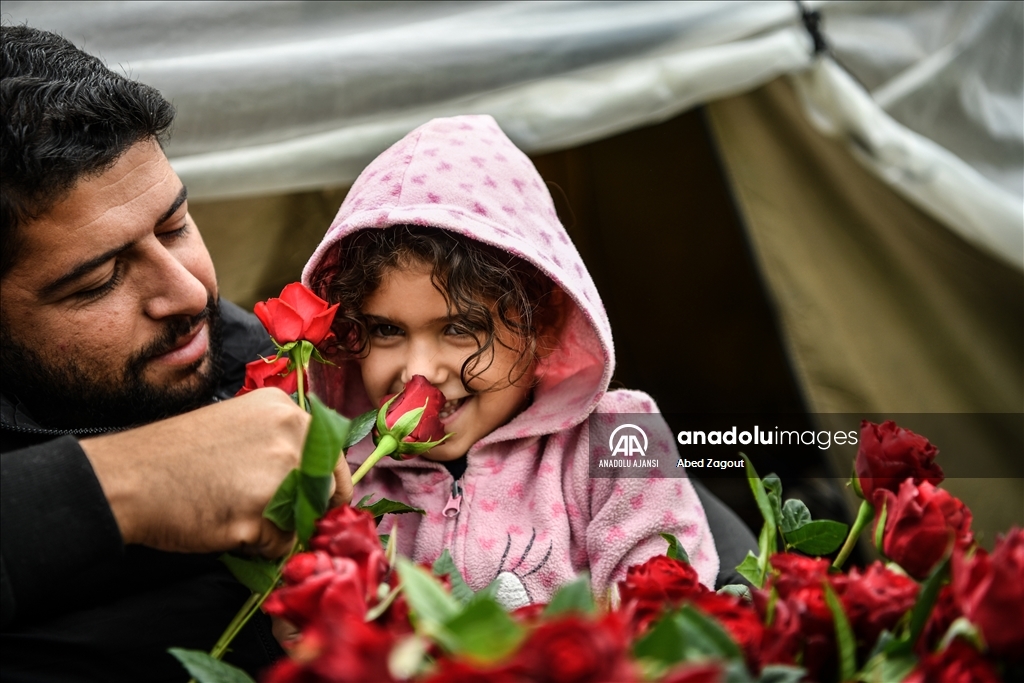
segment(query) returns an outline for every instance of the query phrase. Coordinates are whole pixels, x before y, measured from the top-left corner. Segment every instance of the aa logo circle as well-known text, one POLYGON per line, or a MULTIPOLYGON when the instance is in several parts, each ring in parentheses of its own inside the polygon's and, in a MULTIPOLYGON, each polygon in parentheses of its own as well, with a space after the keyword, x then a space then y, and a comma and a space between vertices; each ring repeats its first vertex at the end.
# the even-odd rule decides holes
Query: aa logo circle
POLYGON ((648 446, 648 438, 644 430, 635 424, 624 424, 617 427, 610 435, 608 445, 611 452, 611 457, 624 456, 630 457, 637 456, 645 457, 648 446))

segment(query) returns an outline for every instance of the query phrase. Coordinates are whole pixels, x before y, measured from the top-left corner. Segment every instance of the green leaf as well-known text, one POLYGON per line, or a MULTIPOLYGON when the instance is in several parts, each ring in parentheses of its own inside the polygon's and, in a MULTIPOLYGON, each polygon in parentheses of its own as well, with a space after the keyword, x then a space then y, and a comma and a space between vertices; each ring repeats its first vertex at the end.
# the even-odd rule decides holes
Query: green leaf
POLYGON ((315 348, 312 343, 307 340, 300 340, 295 347, 291 349, 289 355, 298 368, 304 369, 308 367, 315 348))
POLYGON ((562 614, 568 613, 591 614, 595 612, 596 606, 591 591, 589 575, 583 573, 571 582, 564 585, 556 592, 542 613, 546 617, 551 617, 562 614))
POLYGON ((422 509, 410 506, 404 503, 383 498, 371 504, 366 504, 373 494, 368 494, 361 499, 355 507, 358 509, 369 511, 377 521, 386 514, 418 513, 422 515, 426 512, 422 509))
POLYGON ((776 524, 782 526, 782 482, 776 473, 771 473, 763 478, 763 483, 769 503, 771 507, 776 524))
POLYGON ((419 621, 429 622, 435 625, 442 625, 455 617, 461 610, 461 606, 430 573, 406 558, 400 556, 397 560, 397 568, 406 598, 413 613, 419 621))
POLYGON ((376 425, 378 434, 382 435, 386 433, 388 430, 386 423, 386 417, 387 411, 392 404, 397 399, 398 395, 397 394, 387 401, 377 410, 376 417, 376 425))
POLYGON ((377 414, 377 410, 371 410, 358 416, 351 421, 348 434, 343 445, 343 450, 347 452, 349 448, 359 442, 368 435, 373 426, 377 414))
POLYGON ((924 629, 930 614, 937 600, 941 588, 949 575, 949 555, 933 570, 933 572, 923 584, 911 613, 910 626, 908 636, 905 641, 900 641, 893 645, 890 654, 903 654, 910 651, 924 629))
POLYGON ((420 407, 411 410, 401 415, 391 428, 390 432, 399 442, 412 433, 418 425, 425 409, 424 407, 420 407))
POLYGON ((448 576, 451 586, 451 595, 463 605, 468 604, 472 599, 474 595, 473 591, 464 580, 463 576, 456 566, 448 550, 444 549, 441 555, 435 562, 432 567, 433 574, 439 577, 448 576))
POLYGON ((866 683, 890 683, 894 681, 903 681, 917 665, 918 659, 912 654, 908 653, 894 656, 882 654, 872 657, 857 676, 856 680, 866 683))
POLYGON ((800 528, 812 520, 810 512, 806 505, 802 501, 795 499, 787 499, 783 507, 781 513, 781 522, 780 526, 788 542, 788 534, 800 528))
POLYGON ((297 499, 300 473, 299 469, 293 469, 284 479, 265 509, 262 515, 284 531, 295 531, 295 503, 297 499))
POLYGON ((295 504, 295 529, 301 544, 306 545, 315 531, 315 522, 324 514, 315 507, 303 488, 306 478, 300 472, 299 479, 300 485, 298 489, 295 504))
POLYGON ((524 629, 492 598, 473 599, 459 614, 445 622, 444 626, 456 648, 456 654, 465 655, 479 661, 490 662, 499 660, 511 653, 518 647, 525 634, 524 629))
POLYGON ((672 559, 680 560, 688 564, 690 563, 686 550, 674 535, 667 533, 660 533, 661 537, 665 539, 669 544, 666 552, 666 556, 672 559))
POLYGON ((749 586, 742 584, 730 584, 724 586, 716 591, 718 594, 735 596, 750 602, 752 599, 752 594, 749 586))
POLYGON ((833 616, 836 637, 839 655, 839 681, 848 681, 853 678, 856 671, 856 641, 848 619, 839 600, 827 580, 823 580, 825 600, 833 616))
POLYGON ((741 563, 736 567, 736 571, 753 585, 759 588, 763 586, 763 577, 759 565, 759 558, 750 551, 748 551, 747 555, 741 563))
POLYGON ((325 405, 315 395, 309 395, 312 418, 303 449, 300 469, 304 474, 314 476, 332 476, 349 433, 350 421, 325 405))
POLYGON ((683 634, 684 649, 691 651, 691 657, 703 655, 730 660, 742 660, 743 654, 740 648, 720 624, 715 620, 688 604, 683 606, 676 616, 683 634))
POLYGON ((390 534, 383 534, 378 536, 380 542, 383 547, 387 547, 390 541, 390 534))
POLYGON ((264 593, 275 585, 278 575, 278 563, 258 558, 242 558, 226 553, 220 556, 219 560, 226 565, 236 579, 255 593, 264 593))
POLYGON ((763 667, 760 677, 756 683, 798 683, 803 680, 806 674, 806 670, 800 667, 776 664, 770 664, 763 667))
POLYGON ((171 648, 167 651, 181 663, 198 683, 254 683, 253 679, 240 669, 214 658, 206 652, 176 648, 171 648))
POLYGON ((800 527, 786 534, 785 538, 787 543, 804 553, 817 556, 826 555, 836 550, 845 540, 849 526, 843 523, 830 520, 816 520, 807 523, 800 527))
POLYGON ((758 507, 766 523, 772 526, 778 526, 778 522, 775 518, 773 510, 764 484, 758 475, 751 461, 746 455, 741 453, 741 457, 745 460, 746 466, 746 475, 758 507))
POLYGON ((635 642, 633 650, 635 656, 639 659, 649 659, 662 664, 667 667, 683 660, 686 654, 680 644, 683 638, 683 631, 673 612, 659 619, 648 632, 635 642))

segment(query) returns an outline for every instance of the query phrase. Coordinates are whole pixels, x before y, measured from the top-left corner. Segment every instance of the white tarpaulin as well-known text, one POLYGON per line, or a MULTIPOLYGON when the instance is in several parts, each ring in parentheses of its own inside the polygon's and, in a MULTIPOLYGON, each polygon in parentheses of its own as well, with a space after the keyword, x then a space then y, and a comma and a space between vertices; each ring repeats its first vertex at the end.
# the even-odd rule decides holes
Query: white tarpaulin
POLYGON ((828 58, 816 59, 796 2, 258 2, 5 2, 2 20, 60 32, 90 52, 161 90, 179 109, 168 154, 195 199, 245 196, 348 184, 371 158, 412 128, 433 117, 462 113, 491 113, 520 147, 529 152, 566 148, 671 117, 699 103, 750 90, 782 74, 794 73, 810 117, 822 132, 846 139, 864 162, 900 192, 973 243, 1020 268, 1024 265, 1024 10, 1020 2, 808 2, 824 14, 823 34, 841 68, 828 58))

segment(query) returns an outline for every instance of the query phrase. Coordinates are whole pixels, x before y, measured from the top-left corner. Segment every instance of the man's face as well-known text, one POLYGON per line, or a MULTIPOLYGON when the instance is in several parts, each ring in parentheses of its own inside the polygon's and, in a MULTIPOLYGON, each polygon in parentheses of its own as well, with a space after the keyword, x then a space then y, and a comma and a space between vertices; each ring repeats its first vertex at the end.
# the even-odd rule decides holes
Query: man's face
POLYGON ((1 281, 4 392, 17 393, 40 418, 50 412, 56 426, 122 425, 141 422, 198 405, 209 398, 216 372, 216 279, 211 259, 187 209, 184 188, 155 140, 137 142, 104 173, 81 179, 69 195, 46 214, 20 228, 24 246, 15 265, 1 281))

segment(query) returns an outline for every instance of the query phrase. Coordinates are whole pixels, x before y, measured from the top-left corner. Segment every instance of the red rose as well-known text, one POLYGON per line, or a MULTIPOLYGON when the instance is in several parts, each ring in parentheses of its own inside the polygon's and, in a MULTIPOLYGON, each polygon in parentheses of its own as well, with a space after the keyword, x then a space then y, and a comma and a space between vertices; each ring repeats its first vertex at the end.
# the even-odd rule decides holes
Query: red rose
POLYGON ((281 345, 296 341, 305 340, 316 346, 332 336, 331 327, 338 305, 331 306, 326 302, 300 283, 291 283, 283 289, 279 298, 273 298, 255 305, 254 312, 275 341, 281 345))
POLYGON ((728 632, 744 653, 750 671, 759 672, 761 668, 761 645, 765 630, 761 620, 753 606, 738 597, 709 592, 696 597, 693 602, 694 606, 715 619, 728 632))
MULTIPOLYGON (((773 618, 770 624, 766 627, 761 646, 761 665, 774 664, 794 664, 803 647, 803 637, 801 632, 799 618, 785 601, 775 601, 773 609, 773 618)), ((765 618, 770 597, 768 591, 754 590, 754 603, 760 615, 765 618)))
POLYGON ((961 639, 956 639, 944 651, 926 656, 913 671, 904 679, 903 683, 999 683, 1000 679, 990 663, 981 656, 976 650, 961 639))
POLYGON ((523 642, 509 666, 522 679, 534 682, 569 683, 628 682, 637 678, 629 655, 627 633, 617 614, 609 613, 597 622, 574 614, 540 624, 523 642))
MULTIPOLYGON (((781 604, 790 614, 786 617, 794 619, 799 624, 798 644, 803 653, 803 663, 813 680, 819 678, 821 672, 833 670, 836 653, 833 616, 825 599, 824 585, 827 580, 837 594, 841 596, 849 578, 842 574, 830 575, 828 559, 816 559, 789 553, 778 553, 771 557, 770 562, 775 571, 771 576, 769 587, 774 588, 778 596, 775 607, 777 619, 781 604)), ((778 643, 772 649, 780 648, 778 643)))
POLYGON ((709 591, 699 583, 697 572, 687 563, 662 555, 658 555, 641 564, 629 568, 625 579, 617 583, 623 607, 628 611, 632 611, 632 622, 636 633, 642 632, 666 610, 680 604, 687 599, 709 591))
POLYGON ((323 552, 315 551, 311 553, 302 553, 290 559, 283 572, 285 585, 274 591, 264 603, 263 610, 272 616, 283 618, 301 629, 316 619, 323 613, 351 613, 361 619, 366 612, 365 592, 358 565, 350 559, 333 557, 323 552))
POLYGON ((938 451, 928 440, 911 431, 899 427, 892 421, 886 421, 879 425, 864 420, 861 424, 860 442, 855 462, 855 471, 858 484, 865 500, 874 503, 874 492, 879 489, 886 489, 895 492, 905 478, 913 477, 915 483, 929 482, 934 485, 940 484, 944 477, 943 471, 934 461, 938 451))
POLYGON ((911 479, 907 479, 900 485, 898 495, 886 490, 880 490, 876 495, 876 504, 880 509, 884 501, 886 515, 883 542, 883 553, 890 559, 898 564, 910 575, 919 580, 926 579, 937 563, 943 558, 953 540, 959 544, 968 544, 972 541, 970 512, 963 503, 943 489, 937 488, 927 481, 918 485, 911 479))
POLYGON ((671 671, 665 678, 661 679, 661 683, 725 683, 726 679, 725 673, 720 664, 709 662, 707 663, 693 663, 685 664, 671 671))
POLYGON ((963 615, 962 611, 954 594, 952 584, 946 584, 940 589, 937 600, 928 618, 925 628, 916 646, 921 653, 931 652, 938 646, 948 629, 955 620, 963 615))
POLYGON ((360 571, 360 576, 366 591, 366 601, 371 602, 377 594, 377 589, 388 568, 387 561, 377 533, 375 522, 371 513, 344 505, 332 509, 317 523, 316 532, 310 540, 310 549, 323 551, 334 557, 348 558, 356 563, 360 571))
MULTIPOLYGON (((445 434, 444 428, 440 421, 439 414, 446 401, 444 394, 420 374, 412 377, 388 408, 385 418, 385 424, 391 429, 401 417, 410 411, 420 408, 425 408, 415 429, 402 440, 410 443, 414 442, 418 443, 441 440, 445 434)), ((393 397, 387 395, 382 401, 381 406, 393 397)))
POLYGON ((851 571, 841 598, 844 609, 859 643, 868 651, 873 647, 882 631, 886 629, 892 632, 898 620, 914 606, 919 589, 919 584, 906 576, 892 572, 876 561, 862 573, 856 567, 851 571))
POLYGON ((303 630, 286 657, 276 663, 262 680, 266 683, 363 683, 390 683, 394 680, 388 667, 388 658, 395 641, 393 635, 372 622, 365 623, 362 616, 326 612, 303 630))
POLYGON ((508 665, 486 667, 462 660, 441 659, 437 668, 423 683, 523 683, 523 680, 515 670, 508 665))
POLYGON ((270 361, 259 359, 246 364, 246 369, 244 385, 235 395, 240 396, 259 388, 268 387, 277 387, 289 395, 297 391, 297 372, 288 372, 287 368, 289 359, 286 355, 270 361))
POLYGON ((952 563, 952 582, 953 592, 964 614, 981 632, 990 651, 995 655, 1015 660, 1024 659, 1024 552, 1024 530, 1014 529, 1006 536, 998 539, 991 555, 978 547, 972 555, 968 549, 958 548, 954 551, 952 563))

